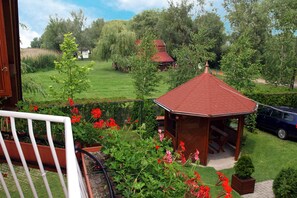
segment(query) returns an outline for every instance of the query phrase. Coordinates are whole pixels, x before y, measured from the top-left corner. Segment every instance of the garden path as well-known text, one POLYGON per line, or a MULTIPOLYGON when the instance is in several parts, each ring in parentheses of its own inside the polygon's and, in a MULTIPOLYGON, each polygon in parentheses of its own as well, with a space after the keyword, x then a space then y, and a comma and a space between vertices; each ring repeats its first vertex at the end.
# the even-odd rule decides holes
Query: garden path
POLYGON ((243 198, 273 198, 275 197, 272 189, 273 181, 274 180, 266 180, 268 181, 257 182, 255 186, 255 190, 254 193, 252 193, 240 196, 243 198))

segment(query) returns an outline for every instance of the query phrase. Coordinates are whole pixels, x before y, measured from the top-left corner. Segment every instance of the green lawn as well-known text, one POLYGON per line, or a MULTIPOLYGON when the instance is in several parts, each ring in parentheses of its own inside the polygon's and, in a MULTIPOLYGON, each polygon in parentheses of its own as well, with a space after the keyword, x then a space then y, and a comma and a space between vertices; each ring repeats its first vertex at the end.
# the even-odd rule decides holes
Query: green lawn
MULTIPOLYGON (((46 176, 50 186, 53 196, 54 197, 63 197, 64 193, 57 173, 51 172, 46 171, 46 176)), ((14 166, 15 171, 21 187, 25 197, 33 197, 33 194, 24 171, 23 167, 19 166, 14 166)), ((40 171, 37 169, 30 169, 30 173, 31 177, 36 189, 37 193, 39 197, 48 197, 46 189, 42 179, 40 171)), ((6 183, 11 196, 12 197, 20 197, 15 183, 14 182, 13 177, 9 169, 7 164, 1 164, 0 167, 0 171, 7 176, 4 179, 6 183)), ((6 197, 5 193, 2 187, 2 185, 0 185, 0 197, 6 197)), ((64 180, 67 184, 67 180, 65 176, 64 180)))
MULTIPOLYGON (((242 154, 248 154, 252 159, 255 167, 255 171, 252 176, 257 180, 257 182, 274 179, 281 169, 287 167, 296 167, 297 161, 296 155, 297 151, 297 144, 296 140, 281 140, 274 135, 263 131, 257 130, 256 134, 245 132, 246 139, 243 146, 242 150, 242 154)), ((234 172, 234 168, 228 169, 222 171, 230 178, 234 172)))
MULTIPOLYGON (((95 63, 92 71, 90 72, 89 77, 91 84, 91 88, 77 96, 77 98, 94 98, 98 99, 109 98, 120 98, 133 99, 136 97, 134 91, 133 81, 130 74, 116 71, 111 67, 111 62, 101 62, 95 61, 95 63)), ((25 74, 33 78, 34 80, 42 85, 47 93, 49 93, 49 86, 54 85, 49 76, 56 74, 56 71, 48 71, 46 72, 40 72, 25 74)), ((157 90, 159 90, 150 97, 155 98, 167 92, 168 90, 168 85, 164 79, 167 78, 167 72, 160 72, 159 75, 160 80, 157 90)), ((44 97, 40 94, 32 95, 33 94, 24 93, 24 98, 29 99, 34 99, 34 101, 47 101, 54 100, 54 98, 49 96, 44 97)), ((91 61, 78 61, 78 64, 86 64, 91 61)))

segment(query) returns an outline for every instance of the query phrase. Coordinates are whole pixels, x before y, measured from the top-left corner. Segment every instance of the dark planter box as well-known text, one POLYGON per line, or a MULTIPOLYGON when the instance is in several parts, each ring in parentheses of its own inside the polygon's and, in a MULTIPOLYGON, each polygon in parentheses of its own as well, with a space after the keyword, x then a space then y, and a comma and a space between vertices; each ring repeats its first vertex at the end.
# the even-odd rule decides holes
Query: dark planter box
POLYGON ((236 176, 237 175, 232 175, 232 178, 231 187, 241 195, 245 194, 252 193, 254 192, 255 182, 256 180, 253 178, 245 179, 241 179, 236 176))

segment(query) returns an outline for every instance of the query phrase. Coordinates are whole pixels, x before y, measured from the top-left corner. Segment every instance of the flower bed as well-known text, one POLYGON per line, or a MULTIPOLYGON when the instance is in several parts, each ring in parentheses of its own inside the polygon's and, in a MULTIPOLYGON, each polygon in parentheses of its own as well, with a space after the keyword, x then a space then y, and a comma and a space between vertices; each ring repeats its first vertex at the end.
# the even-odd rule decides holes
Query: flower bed
MULTIPOLYGON (((125 197, 210 197, 210 187, 203 182, 199 173, 199 154, 198 150, 189 160, 185 159, 183 154, 186 149, 186 145, 180 141, 180 146, 177 152, 173 152, 170 141, 164 138, 162 133, 159 134, 159 138, 142 138, 145 131, 144 126, 135 132, 131 131, 117 130, 109 130, 105 131, 102 141, 103 146, 101 151, 107 156, 106 165, 109 169, 114 183, 115 183, 117 191, 125 197), (196 163, 191 163, 193 159, 196 163)), ((217 184, 222 187, 218 197, 232 197, 228 179, 224 176, 224 181, 220 180, 217 184)), ((221 178, 224 175, 220 173, 221 178)))

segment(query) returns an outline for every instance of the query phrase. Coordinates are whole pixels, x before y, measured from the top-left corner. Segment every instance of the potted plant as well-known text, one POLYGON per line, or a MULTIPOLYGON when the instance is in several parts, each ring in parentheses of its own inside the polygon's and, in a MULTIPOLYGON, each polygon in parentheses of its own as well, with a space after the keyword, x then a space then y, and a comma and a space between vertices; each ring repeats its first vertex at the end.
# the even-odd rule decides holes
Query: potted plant
POLYGON ((237 162, 236 162, 234 167, 235 171, 235 174, 232 175, 231 187, 241 195, 251 193, 254 193, 255 179, 251 177, 251 176, 255 169, 251 159, 249 156, 241 156, 237 162))

